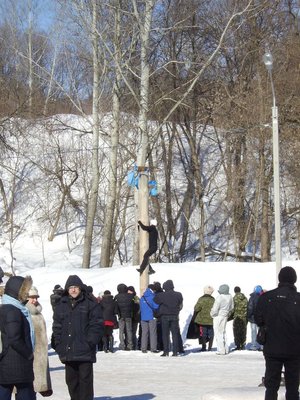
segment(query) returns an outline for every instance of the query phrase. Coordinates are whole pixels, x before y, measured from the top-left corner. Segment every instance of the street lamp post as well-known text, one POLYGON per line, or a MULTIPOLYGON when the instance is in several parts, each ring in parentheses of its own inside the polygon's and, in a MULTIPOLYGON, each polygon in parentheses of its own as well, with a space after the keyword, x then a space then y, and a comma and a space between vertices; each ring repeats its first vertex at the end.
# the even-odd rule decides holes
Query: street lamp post
POLYGON ((272 122, 273 144, 273 173, 274 195, 274 206, 275 228, 275 249, 276 271, 276 277, 278 277, 278 274, 281 268, 281 234, 280 199, 280 183, 279 160, 279 145, 278 122, 278 109, 276 105, 276 101, 274 85, 272 75, 273 59, 272 54, 267 50, 263 57, 263 60, 269 74, 271 84, 273 101, 272 112, 272 122))

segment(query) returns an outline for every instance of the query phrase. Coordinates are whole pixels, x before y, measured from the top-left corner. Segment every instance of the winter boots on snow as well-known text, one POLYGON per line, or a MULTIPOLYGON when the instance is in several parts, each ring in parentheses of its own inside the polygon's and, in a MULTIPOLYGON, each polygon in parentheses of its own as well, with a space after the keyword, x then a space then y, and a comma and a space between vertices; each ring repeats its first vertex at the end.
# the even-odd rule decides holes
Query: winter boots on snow
POLYGON ((103 351, 107 353, 109 353, 109 352, 113 353, 113 347, 114 341, 113 336, 105 336, 102 338, 103 344, 103 351))
MULTIPOLYGON (((205 336, 204 338, 202 335, 201 340, 201 344, 202 346, 201 351, 207 351, 206 344, 207 344, 207 340, 205 336)), ((208 345, 208 351, 211 351, 213 342, 213 338, 209 338, 208 345)))
MULTIPOLYGON (((285 381, 284 372, 282 371, 281 375, 280 386, 285 386, 285 381)), ((265 377, 262 377, 262 382, 257 386, 261 387, 265 386, 265 377)))

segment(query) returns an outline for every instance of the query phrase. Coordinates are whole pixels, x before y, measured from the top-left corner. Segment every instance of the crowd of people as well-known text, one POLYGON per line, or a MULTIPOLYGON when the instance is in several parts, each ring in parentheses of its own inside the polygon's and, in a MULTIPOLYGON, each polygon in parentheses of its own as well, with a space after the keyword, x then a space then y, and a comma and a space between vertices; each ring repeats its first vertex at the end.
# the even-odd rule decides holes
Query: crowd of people
POLYGON ((249 299, 242 292, 239 286, 234 287, 234 295, 230 295, 230 288, 226 283, 219 286, 217 297, 213 297, 214 290, 212 286, 208 285, 203 288, 204 293, 198 300, 194 307, 194 314, 191 323, 193 331, 194 330, 201 346, 200 351, 211 351, 214 341, 217 348, 216 354, 221 355, 225 355, 229 353, 229 347, 226 338, 226 334, 227 322, 233 320, 233 332, 235 347, 233 350, 245 350, 246 346, 247 332, 247 325, 250 324, 251 334, 251 342, 248 350, 262 350, 262 346, 256 340, 258 328, 254 318, 255 309, 260 295, 265 293, 260 285, 255 286, 253 293, 250 294, 249 299))
MULTIPOLYGON (((182 293, 175 291, 173 280, 167 280, 162 285, 158 282, 150 283, 142 296, 138 297, 134 287, 121 283, 117 285, 117 295, 112 295, 111 291, 107 289, 96 297, 93 293, 93 288, 83 283, 79 276, 70 274, 63 288, 58 284, 54 286, 50 299, 53 311, 53 319, 51 345, 65 366, 65 379, 71 400, 92 400, 94 396, 93 389, 93 365, 96 361, 96 351, 114 352, 114 330, 118 328, 119 340, 119 350, 161 353, 161 357, 178 356, 184 353, 182 338, 179 325, 179 315, 183 305, 182 293)), ((297 278, 295 270, 290 267, 283 267, 279 274, 279 287, 266 293, 260 285, 256 286, 248 299, 236 285, 233 297, 227 284, 220 284, 217 297, 213 297, 214 289, 209 284, 203 288, 203 295, 196 301, 192 322, 197 332, 197 336, 201 345, 200 351, 211 351, 215 341, 217 355, 225 355, 230 352, 226 338, 226 328, 228 320, 233 320, 233 329, 235 350, 244 350, 246 345, 247 329, 248 321, 251 329, 251 339, 250 350, 263 350, 266 362, 266 372, 264 381, 266 388, 265 400, 277 399, 282 369, 284 370, 287 393, 287 400, 298 400, 298 392, 300 368, 300 295, 297 291, 295 285, 297 278), (257 340, 258 329, 264 332, 263 339, 257 340)), ((12 393, 16 393, 16 400, 36 400, 36 392, 45 397, 53 395, 48 360, 48 339, 37 287, 32 286, 31 277, 11 276, 5 286, 0 309, 0 399, 11 400, 12 393)))
MULTIPOLYGON (((117 286, 117 293, 114 297, 108 289, 101 293, 96 297, 93 293, 93 288, 83 283, 79 276, 70 274, 64 286, 56 284, 50 297, 53 315, 51 346, 57 353, 61 361, 65 366, 65 379, 71 400, 92 400, 94 396, 93 389, 93 365, 96 361, 96 351, 115 352, 113 331, 118 328, 119 336, 119 350, 140 350, 144 353, 158 353, 162 351, 162 356, 169 356, 170 344, 170 333, 172 337, 172 356, 177 356, 184 351, 179 326, 179 315, 183 302, 182 294, 175 291, 173 281, 168 279, 162 286, 159 282, 150 284, 141 298, 137 296, 135 288, 121 283, 117 286)), ((3 287, 2 302, 0 309, 0 400, 10 400, 14 392, 17 400, 35 400, 38 392, 45 398, 53 394, 49 370, 48 353, 48 341, 45 322, 37 288, 33 286, 31 277, 11 276, 3 287)))

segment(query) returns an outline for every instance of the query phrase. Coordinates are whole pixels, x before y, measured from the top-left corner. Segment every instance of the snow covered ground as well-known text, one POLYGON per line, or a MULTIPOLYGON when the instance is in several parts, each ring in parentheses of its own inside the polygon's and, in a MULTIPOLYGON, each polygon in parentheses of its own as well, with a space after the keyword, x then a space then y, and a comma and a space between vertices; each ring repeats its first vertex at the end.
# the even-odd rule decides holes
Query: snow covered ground
MULTIPOLYGON (((239 285, 247 297, 259 283, 264 289, 273 289, 276 285, 276 270, 275 263, 242 263, 224 262, 208 263, 192 262, 179 264, 152 264, 157 273, 151 276, 151 282, 158 281, 162 283, 168 279, 172 279, 176 290, 183 292, 184 306, 180 314, 180 323, 186 354, 181 357, 161 358, 159 354, 144 354, 139 351, 126 352, 117 350, 118 342, 118 331, 114 331, 116 352, 112 354, 97 353, 97 362, 94 366, 95 400, 146 400, 150 399, 165 400, 181 399, 185 400, 256 399, 264 399, 264 388, 258 386, 264 373, 264 361, 262 352, 244 351, 235 351, 225 356, 216 355, 214 351, 200 354, 197 340, 185 340, 187 329, 196 301, 203 293, 203 287, 208 284, 216 288, 212 296, 217 296, 217 290, 221 284, 228 283, 232 294, 234 286, 239 285)), ((139 275, 136 271, 136 266, 117 266, 106 269, 95 268, 86 270, 81 269, 79 258, 74 255, 67 256, 50 244, 43 249, 43 265, 40 255, 36 253, 32 243, 22 244, 15 252, 17 270, 20 275, 30 274, 40 294, 40 300, 47 325, 48 337, 51 335, 52 313, 49 297, 55 284, 64 285, 69 274, 77 274, 88 285, 93 286, 95 295, 108 288, 115 295, 119 282, 134 286, 139 295, 139 275)), ((64 378, 64 368, 57 356, 49 345, 49 356, 54 394, 51 398, 55 400, 70 400, 64 378)), ((0 250, 0 264, 4 270, 10 271, 6 264, 7 254, 2 246, 0 250)), ((233 349, 232 321, 227 324, 228 342, 233 349)), ((300 261, 290 261, 282 264, 294 266, 300 279, 300 261)), ((283 392, 282 388, 279 400, 283 399, 283 392)), ((38 399, 43 398, 38 394, 38 399)), ((248 343, 250 338, 248 331, 248 343)))
MULTIPOLYGON (((233 352, 226 356, 219 356, 212 352, 201 353, 196 351, 193 341, 189 341, 186 345, 186 356, 174 358, 159 357, 161 355, 149 353, 144 354, 139 351, 128 352, 124 351, 118 351, 113 354, 99 352, 94 368, 95 390, 95 400, 121 399, 128 400, 148 400, 152 399, 163 400, 181 399, 186 400, 198 400, 202 399, 217 400, 223 398, 245 400, 247 392, 251 393, 252 398, 263 399, 264 388, 258 386, 264 373, 264 363, 262 353, 250 351, 233 352), (239 397, 233 397, 236 393, 239 397), (259 397, 255 397, 256 392, 259 397)), ((50 361, 52 381, 54 389, 53 400, 69 400, 66 386, 64 382, 63 368, 56 355, 50 351, 50 361)))

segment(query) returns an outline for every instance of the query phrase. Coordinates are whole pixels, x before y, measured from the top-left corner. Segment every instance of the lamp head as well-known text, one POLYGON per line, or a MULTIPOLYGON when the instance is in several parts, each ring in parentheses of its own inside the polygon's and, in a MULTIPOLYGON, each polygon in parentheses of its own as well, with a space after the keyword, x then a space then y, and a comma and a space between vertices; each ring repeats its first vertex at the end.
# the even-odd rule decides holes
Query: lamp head
POLYGON ((268 50, 267 50, 264 55, 263 57, 263 61, 268 71, 271 71, 273 66, 273 57, 270 51, 268 50))

